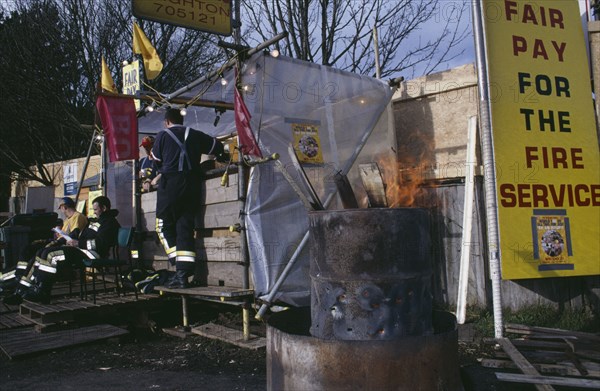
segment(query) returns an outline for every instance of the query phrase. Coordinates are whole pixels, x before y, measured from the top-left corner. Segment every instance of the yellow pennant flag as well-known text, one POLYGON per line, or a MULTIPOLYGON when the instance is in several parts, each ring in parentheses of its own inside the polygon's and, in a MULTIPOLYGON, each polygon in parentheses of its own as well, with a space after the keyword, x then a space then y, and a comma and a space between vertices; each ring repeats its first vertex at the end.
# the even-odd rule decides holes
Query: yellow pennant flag
POLYGON ((112 77, 107 65, 103 56, 102 55, 101 66, 101 88, 104 90, 109 91, 114 93, 118 93, 112 77))
POLYGON ((143 58, 146 77, 151 80, 157 77, 162 69, 163 65, 159 57, 157 52, 139 26, 134 21, 133 28, 133 49, 134 53, 141 54, 143 58))

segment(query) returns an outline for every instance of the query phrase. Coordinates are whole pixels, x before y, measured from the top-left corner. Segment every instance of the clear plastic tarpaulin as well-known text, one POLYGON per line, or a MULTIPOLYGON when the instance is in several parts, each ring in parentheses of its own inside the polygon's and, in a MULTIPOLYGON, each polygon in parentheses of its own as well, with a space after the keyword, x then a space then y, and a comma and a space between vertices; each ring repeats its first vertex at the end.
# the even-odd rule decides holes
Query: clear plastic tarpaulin
MULTIPOLYGON (((275 58, 261 52, 248 59, 242 67, 242 88, 246 104, 252 116, 251 125, 264 157, 277 152, 280 156, 279 161, 260 164, 251 169, 246 205, 246 232, 255 294, 260 297, 269 293, 308 230, 308 210, 289 181, 303 189, 301 178, 293 164, 289 150, 293 148, 317 195, 324 204, 329 200, 329 209, 337 207, 336 187, 332 177, 339 172, 347 175, 375 126, 387 127, 387 121, 382 118, 393 92, 386 82, 282 56, 275 58)), ((273 300, 297 306, 310 305, 309 251, 307 247, 302 248, 292 269, 273 300)), ((235 131, 233 112, 225 112, 218 125, 214 127, 215 109, 189 106, 185 124, 215 136, 227 135, 235 131)), ((233 102, 233 69, 225 74, 228 83, 224 85, 217 80, 194 87, 178 98, 191 98, 197 96, 204 100, 233 102)), ((140 119, 140 133, 155 133, 162 128, 162 114, 158 110, 140 119)))

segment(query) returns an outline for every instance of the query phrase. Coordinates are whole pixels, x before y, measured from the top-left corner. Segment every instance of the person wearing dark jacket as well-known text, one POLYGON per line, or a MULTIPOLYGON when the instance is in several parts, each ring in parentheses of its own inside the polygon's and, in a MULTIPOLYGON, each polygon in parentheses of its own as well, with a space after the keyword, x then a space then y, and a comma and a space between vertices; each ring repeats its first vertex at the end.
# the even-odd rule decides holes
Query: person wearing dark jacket
POLYGON ((19 304, 23 299, 34 302, 49 303, 51 289, 59 274, 70 273, 73 268, 83 267, 82 260, 86 258, 91 259, 97 259, 107 257, 111 247, 117 244, 119 224, 116 218, 118 211, 111 208, 110 200, 103 195, 94 199, 92 204, 94 212, 97 217, 95 221, 91 219, 89 224, 81 233, 78 239, 69 239, 64 246, 46 248, 37 258, 37 265, 29 280, 26 288, 20 288, 12 295, 4 299, 5 304, 19 304))
POLYGON ((217 139, 202 132, 183 125, 183 117, 178 109, 168 108, 165 114, 165 129, 157 134, 151 153, 158 166, 162 176, 157 191, 156 218, 156 231, 170 261, 176 265, 176 274, 164 285, 169 288, 188 288, 188 277, 194 274, 196 258, 194 235, 194 220, 200 203, 201 185, 200 160, 203 154, 216 156, 218 161, 227 159, 223 144, 217 139))

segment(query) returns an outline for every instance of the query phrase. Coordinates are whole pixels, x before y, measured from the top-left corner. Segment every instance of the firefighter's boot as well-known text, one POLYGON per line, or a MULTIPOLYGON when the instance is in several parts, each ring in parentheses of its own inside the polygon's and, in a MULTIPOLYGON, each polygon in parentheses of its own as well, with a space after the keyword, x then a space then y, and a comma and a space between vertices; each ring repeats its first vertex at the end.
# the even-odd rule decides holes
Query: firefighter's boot
POLYGON ((28 301, 41 303, 44 304, 49 304, 51 295, 50 294, 52 287, 52 283, 48 281, 41 281, 33 285, 31 289, 30 289, 23 295, 23 299, 28 301))
POLYGON ((173 289, 184 289, 189 287, 188 278, 190 274, 186 271, 182 270, 177 270, 175 274, 166 282, 165 287, 173 289))
POLYGON ((11 294, 3 298, 3 303, 9 305, 16 305, 21 304, 23 300, 23 296, 30 290, 26 288, 17 287, 15 291, 11 294))

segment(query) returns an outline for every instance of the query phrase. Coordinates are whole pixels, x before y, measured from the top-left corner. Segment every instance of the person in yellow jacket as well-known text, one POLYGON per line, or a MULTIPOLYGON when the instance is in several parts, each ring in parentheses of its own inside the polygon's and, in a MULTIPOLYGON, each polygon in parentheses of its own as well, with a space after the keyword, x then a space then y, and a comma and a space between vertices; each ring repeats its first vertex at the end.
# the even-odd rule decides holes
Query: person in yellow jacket
MULTIPOLYGON (((46 248, 60 246, 66 244, 66 239, 55 233, 54 240, 37 240, 25 246, 20 252, 19 260, 14 270, 6 272, 0 275, 0 284, 6 288, 14 288, 19 284, 23 277, 27 277, 31 273, 36 261, 36 253, 46 248)), ((65 233, 75 238, 88 226, 88 218, 76 210, 74 200, 69 197, 62 197, 59 205, 59 209, 64 215, 63 223, 60 229, 65 233)))
POLYGON ((75 232, 80 232, 87 226, 88 222, 87 217, 82 214, 75 209, 75 202, 69 197, 63 197, 60 202, 59 209, 64 215, 64 223, 62 227, 62 231, 68 234, 75 232))

